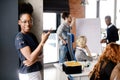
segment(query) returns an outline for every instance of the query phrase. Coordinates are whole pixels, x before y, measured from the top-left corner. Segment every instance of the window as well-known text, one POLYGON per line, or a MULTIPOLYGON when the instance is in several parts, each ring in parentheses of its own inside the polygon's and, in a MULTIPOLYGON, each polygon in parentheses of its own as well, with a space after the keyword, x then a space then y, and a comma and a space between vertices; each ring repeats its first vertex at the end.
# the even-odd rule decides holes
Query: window
POLYGON ((52 28, 53 31, 51 33, 48 39, 45 44, 43 49, 44 57, 44 63, 49 63, 58 61, 57 55, 58 57, 57 50, 57 43, 58 39, 57 41, 57 36, 55 32, 56 32, 57 26, 57 16, 56 18, 57 14, 55 13, 43 13, 43 30, 46 31, 50 30, 52 28))
POLYGON ((116 27, 119 28, 120 28, 120 7, 119 3, 120 5, 120 0, 117 0, 117 6, 116 19, 116 27))
MULTIPOLYGON (((88 0, 88 4, 86 5, 85 6, 85 18, 96 18, 97 16, 100 18, 101 22, 101 38, 104 38, 106 35, 106 29, 107 27, 105 23, 105 18, 104 20, 105 16, 110 15, 112 20, 113 25, 114 23, 117 27, 120 26, 120 22, 119 24, 120 18, 120 14, 119 16, 120 12, 120 6, 119 5, 120 1, 118 0, 88 0), (116 4, 117 2, 117 19, 116 24, 115 24, 116 16, 115 17, 116 13, 116 9, 115 11, 116 7, 115 8, 116 4), (117 1, 116 3, 114 2, 117 1), (99 13, 99 16, 98 15, 99 13)), ((104 47, 104 44, 103 45, 104 47)))
POLYGON ((57 54, 57 37, 56 33, 51 33, 49 37, 49 38, 45 44, 43 49, 44 55, 44 63, 49 63, 58 61, 57 54))
POLYGON ((52 28, 52 30, 56 30, 56 13, 44 13, 43 16, 43 30, 48 30, 52 28))
POLYGON ((116 0, 109 0, 111 1, 107 0, 100 0, 100 14, 101 24, 101 28, 106 29, 107 28, 105 22, 104 18, 105 18, 106 15, 110 15, 111 17, 112 23, 114 23, 114 1, 116 0))
MULTIPOLYGON (((114 8, 114 4, 115 0, 110 0, 112 1, 106 0, 100 0, 100 11, 99 15, 100 13, 101 25, 101 36, 102 34, 101 38, 103 39, 107 34, 106 35, 106 30, 107 26, 105 22, 105 16, 109 15, 110 17, 111 15, 111 21, 114 25, 114 14, 115 16, 114 8)), ((105 43, 105 45, 106 45, 106 44, 105 43)))
POLYGON ((115 15, 116 21, 116 26, 119 30, 119 33, 118 31, 119 35, 119 41, 117 41, 120 45, 120 7, 119 3, 120 5, 120 0, 117 0, 116 3, 117 3, 116 6, 117 4, 116 16, 115 15))
MULTIPOLYGON (((110 0, 112 1, 106 0, 99 0, 100 4, 100 6, 97 6, 97 0, 91 0, 87 2, 89 3, 85 5, 85 18, 96 18, 97 12, 99 15, 100 13, 99 17, 101 20, 101 28, 105 29, 106 28, 106 24, 105 23, 104 18, 106 15, 110 15, 112 19, 112 23, 114 24, 114 19, 115 11, 114 7, 115 9, 115 0, 110 0), (98 8, 100 8, 99 11, 99 13, 97 11, 98 8)), ((116 11, 118 11, 118 15, 120 11, 120 9, 116 11)), ((120 1, 118 0, 117 4, 120 3, 120 1)), ((119 4, 117 7, 119 7, 120 8, 119 4)), ((118 20, 119 22, 119 19, 118 20)))
POLYGON ((85 18, 96 18, 96 7, 97 9, 96 4, 96 0, 88 0, 88 4, 85 5, 85 18), (92 14, 92 15, 91 16, 91 14, 92 14))

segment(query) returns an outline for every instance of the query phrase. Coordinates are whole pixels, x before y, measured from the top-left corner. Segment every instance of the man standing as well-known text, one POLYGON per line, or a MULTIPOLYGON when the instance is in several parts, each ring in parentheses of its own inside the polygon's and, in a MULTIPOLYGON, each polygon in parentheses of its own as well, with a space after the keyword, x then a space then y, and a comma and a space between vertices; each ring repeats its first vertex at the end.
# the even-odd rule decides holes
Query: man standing
POLYGON ((66 56, 68 52, 68 48, 67 44, 68 42, 68 38, 67 33, 70 33, 70 31, 75 21, 75 18, 72 18, 69 12, 63 12, 62 15, 62 17, 64 21, 58 28, 57 33, 58 37, 59 41, 58 39, 59 49, 59 62, 62 63, 65 61, 66 56))
POLYGON ((111 22, 111 17, 110 16, 106 16, 105 18, 105 22, 107 26, 107 37, 106 38, 101 40, 101 43, 108 43, 106 44, 113 42, 115 42, 119 40, 118 31, 118 30, 115 25, 114 26, 111 22))

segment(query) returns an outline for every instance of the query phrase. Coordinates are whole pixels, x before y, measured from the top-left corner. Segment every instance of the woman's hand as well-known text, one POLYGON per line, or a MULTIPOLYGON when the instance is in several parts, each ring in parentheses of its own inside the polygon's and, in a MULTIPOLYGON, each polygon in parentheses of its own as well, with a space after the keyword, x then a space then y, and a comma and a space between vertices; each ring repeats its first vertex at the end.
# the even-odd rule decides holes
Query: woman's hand
POLYGON ((91 53, 87 45, 86 44, 84 48, 86 49, 86 50, 88 54, 88 56, 92 57, 91 53))
POLYGON ((43 33, 41 37, 41 43, 43 43, 44 44, 48 38, 51 32, 51 30, 46 33, 43 33))
POLYGON ((35 63, 28 60, 24 60, 26 61, 23 61, 23 64, 27 66, 30 66, 35 63))
POLYGON ((88 49, 88 46, 86 45, 83 47, 86 49, 88 49))
POLYGON ((99 42, 102 43, 107 43, 107 40, 105 39, 103 39, 99 42))
POLYGON ((75 23, 75 17, 72 17, 72 20, 70 26, 72 27, 75 23))
POLYGON ((65 40, 62 40, 62 42, 65 46, 67 44, 65 40))
POLYGON ((38 58, 34 61, 32 62, 28 60, 23 61, 23 64, 27 66, 31 66, 32 65, 36 62, 38 61, 42 61, 43 59, 43 55, 42 55, 38 56, 38 58))

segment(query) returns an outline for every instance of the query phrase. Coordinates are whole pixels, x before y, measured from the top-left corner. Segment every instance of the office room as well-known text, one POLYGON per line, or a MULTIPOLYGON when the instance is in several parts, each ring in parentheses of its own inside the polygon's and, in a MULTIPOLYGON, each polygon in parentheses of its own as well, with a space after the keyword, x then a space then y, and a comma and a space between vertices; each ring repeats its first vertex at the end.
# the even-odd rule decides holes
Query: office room
MULTIPOLYGON (((105 22, 105 16, 111 16, 111 23, 113 24, 119 29, 120 27, 119 21, 120 7, 118 4, 120 3, 119 0, 73 0, 53 1, 44 0, 43 15, 43 30, 47 30, 46 26, 52 25, 53 29, 53 31, 50 36, 50 41, 48 38, 48 42, 46 42, 44 50, 45 50, 44 57, 44 79, 46 80, 50 79, 51 80, 89 80, 90 76, 89 75, 92 70, 94 67, 95 63, 97 63, 99 57, 102 53, 106 47, 107 44, 109 44, 105 42, 101 42, 102 39, 106 38, 107 34, 106 30, 107 28, 107 26, 105 22), (57 33, 58 28, 60 24, 64 22, 64 21, 61 16, 63 11, 69 11, 71 15, 71 16, 75 18, 75 22, 72 28, 71 33, 74 34, 74 41, 72 44, 73 50, 75 50, 76 46, 77 46, 76 41, 77 37, 81 35, 85 35, 87 38, 87 44, 91 52, 92 57, 93 55, 93 59, 92 63, 88 61, 86 63, 82 62, 84 63, 81 62, 81 64, 90 64, 89 67, 84 67, 84 68, 81 73, 77 72, 79 73, 71 74, 71 75, 63 71, 63 67, 60 65, 59 64, 59 45, 57 33), (49 24, 44 24, 47 22, 49 24), (70 77, 72 79, 67 79, 70 77), (47 48, 48 46, 49 48, 49 49, 47 48), (53 18, 53 23, 52 21, 53 18), (44 27, 45 25, 45 29, 44 27), (62 7, 63 6, 65 7, 62 7)), ((120 44, 119 40, 118 39, 115 43, 120 44)), ((51 26, 48 29, 48 31, 51 27, 51 26)), ((118 36, 119 34, 119 30, 118 31, 118 36)), ((76 52, 72 52, 74 53, 76 52)), ((95 80, 97 80, 96 78, 95 80)))
MULTIPOLYGON (((119 39, 120 33, 119 28, 120 30, 120 22, 119 24, 120 18, 120 1, 118 0, 10 0, 1 0, 0 5, 0 11, 1 9, 0 15, 1 19, 0 20, 1 24, 0 39, 0 47, 1 53, 0 60, 1 64, 0 73, 0 80, 26 80, 24 75, 21 79, 20 77, 21 73, 19 72, 18 68, 20 68, 19 57, 16 50, 15 43, 15 36, 19 33, 18 29, 18 25, 25 24, 30 24, 34 25, 31 32, 35 35, 38 41, 43 48, 39 48, 43 53, 44 54, 40 57, 40 61, 42 65, 42 69, 40 69, 40 73, 41 77, 40 79, 36 79, 32 78, 28 80, 120 80, 118 76, 120 72, 115 72, 114 74, 114 72, 118 65, 119 61, 119 48, 120 41, 119 39), (29 18, 31 15, 30 21, 22 21, 22 15, 24 15, 25 14, 20 15, 20 20, 18 19, 19 15, 18 14, 19 12, 18 7, 20 2, 27 2, 31 4, 34 10, 33 11, 32 16, 30 13, 29 18), (109 33, 108 32, 108 28, 112 26, 117 30, 110 34, 110 36, 116 32, 117 32, 117 39, 113 41, 109 40, 108 37, 109 33), (41 43, 42 38, 43 39, 43 43, 41 43), (79 56, 80 51, 82 54, 79 56), (104 72, 106 70, 109 72, 104 72), (79 45, 82 44, 82 47, 79 45), (102 68, 99 67, 102 66, 102 68), (79 42, 84 42, 82 43, 79 42)), ((28 67, 34 64, 34 62, 29 64, 27 61, 21 64, 26 66, 27 67, 28 67)), ((25 58, 26 61, 29 58, 25 58)), ((29 75, 29 73, 25 72, 26 73, 29 75)), ((114 39, 116 38, 111 38, 114 39)), ((40 74, 35 74, 38 75, 40 74)))

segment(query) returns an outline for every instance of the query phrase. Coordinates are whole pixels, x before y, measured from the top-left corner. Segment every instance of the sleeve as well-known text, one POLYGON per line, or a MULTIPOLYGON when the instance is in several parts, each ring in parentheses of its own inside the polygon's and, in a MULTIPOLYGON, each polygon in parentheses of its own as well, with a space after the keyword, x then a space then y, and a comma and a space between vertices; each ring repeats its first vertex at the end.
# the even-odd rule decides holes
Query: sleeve
POLYGON ((86 54, 82 49, 81 51, 81 55, 84 61, 85 60, 92 61, 92 57, 86 55, 86 54))
POLYGON ((76 53, 76 59, 80 59, 78 60, 81 61, 87 60, 92 61, 93 60, 92 57, 87 56, 85 52, 82 50, 77 50, 76 53))
POLYGON ((75 55, 77 60, 80 61, 82 61, 87 60, 83 57, 85 56, 82 50, 78 49, 76 49, 75 55))
POLYGON ((28 45, 23 36, 22 35, 18 35, 15 39, 15 45, 16 49, 20 49, 28 45))
POLYGON ((78 61, 80 60, 78 59, 82 56, 80 56, 80 52, 77 48, 75 51, 75 56, 77 60, 78 61))
POLYGON ((63 28, 65 26, 61 25, 58 27, 57 34, 58 36, 62 36, 63 28))

